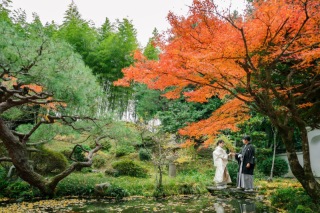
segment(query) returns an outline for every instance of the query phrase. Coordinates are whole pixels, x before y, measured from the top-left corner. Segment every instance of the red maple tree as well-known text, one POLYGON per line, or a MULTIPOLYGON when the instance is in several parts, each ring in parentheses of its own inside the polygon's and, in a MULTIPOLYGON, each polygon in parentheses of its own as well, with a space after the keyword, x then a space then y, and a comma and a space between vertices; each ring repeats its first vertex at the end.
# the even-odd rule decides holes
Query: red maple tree
POLYGON ((178 17, 171 13, 167 16, 172 26, 168 39, 161 39, 158 44, 162 51, 159 61, 148 61, 137 51, 136 56, 136 63, 132 66, 123 70, 124 77, 114 83, 118 85, 127 86, 133 81, 146 84, 149 88, 162 90, 169 89, 166 98, 176 98, 182 95, 189 101, 205 102, 213 96, 217 96, 225 100, 225 104, 207 119, 190 125, 179 132, 196 138, 205 135, 208 139, 205 143, 211 143, 213 136, 223 129, 229 129, 236 130, 236 124, 249 118, 248 113, 248 107, 261 113, 269 118, 278 131, 286 148, 289 161, 292 172, 315 202, 320 199, 320 184, 315 180, 311 167, 309 145, 307 135, 307 127, 316 128, 320 123, 320 34, 320 0, 281 0, 255 1, 252 5, 252 9, 242 16, 236 16, 227 11, 220 13, 212 0, 194 0, 189 17, 178 17), (299 163, 294 144, 293 133, 298 127, 303 151, 303 166, 299 163), (193 88, 187 92, 181 92, 186 88, 193 88))

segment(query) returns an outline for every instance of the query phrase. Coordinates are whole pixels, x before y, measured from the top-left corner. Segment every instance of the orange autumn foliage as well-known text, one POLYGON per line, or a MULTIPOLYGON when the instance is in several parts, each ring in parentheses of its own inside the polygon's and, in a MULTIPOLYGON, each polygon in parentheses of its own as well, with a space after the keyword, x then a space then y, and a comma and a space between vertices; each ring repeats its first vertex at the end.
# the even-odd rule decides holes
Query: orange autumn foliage
MULTIPOLYGON (((57 110, 57 107, 60 106, 65 108, 68 105, 64 102, 52 101, 53 100, 51 96, 43 100, 49 101, 48 102, 44 104, 40 104, 41 107, 46 109, 49 110, 57 110)), ((35 84, 27 84, 25 85, 21 85, 20 88, 28 88, 28 93, 29 95, 33 95, 42 93, 44 89, 43 86, 35 84)), ((17 81, 19 80, 15 77, 10 77, 6 75, 5 76, 7 79, 8 77, 8 80, 1 83, 5 86, 12 89, 13 87, 18 85, 17 81)))
POLYGON ((213 142, 213 136, 223 129, 237 130, 236 124, 249 118, 247 105, 252 105, 257 109, 263 112, 266 107, 272 107, 276 114, 285 115, 282 109, 290 107, 286 100, 294 98, 294 107, 299 108, 311 107, 316 103, 308 100, 304 103, 303 97, 306 86, 302 81, 309 77, 315 86, 320 86, 319 77, 320 69, 316 62, 320 57, 320 0, 283 0, 255 1, 252 11, 240 17, 234 17, 228 13, 219 12, 212 0, 194 0, 189 17, 178 17, 171 13, 167 16, 172 27, 168 39, 161 39, 158 44, 162 51, 158 61, 148 61, 139 51, 135 55, 136 63, 132 66, 123 70, 124 77, 116 82, 115 85, 129 86, 132 81, 146 84, 150 89, 164 90, 170 88, 170 91, 164 95, 168 98, 177 98, 183 95, 187 100, 201 103, 206 102, 209 98, 217 96, 222 99, 228 97, 228 101, 209 118, 190 125, 180 130, 180 134, 189 136, 196 139, 205 136, 206 140, 205 145, 213 142), (187 92, 182 92, 186 87, 194 89, 187 92), (274 107, 274 103, 280 105, 274 107))

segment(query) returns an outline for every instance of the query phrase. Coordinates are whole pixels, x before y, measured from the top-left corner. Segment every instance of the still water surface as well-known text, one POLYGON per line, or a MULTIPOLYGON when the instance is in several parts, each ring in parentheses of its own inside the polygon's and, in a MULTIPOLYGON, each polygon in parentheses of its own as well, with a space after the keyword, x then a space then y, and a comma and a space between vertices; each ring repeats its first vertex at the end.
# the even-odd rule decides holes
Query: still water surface
POLYGON ((172 197, 160 200, 141 198, 137 198, 120 202, 118 202, 107 200, 89 200, 81 205, 70 206, 62 212, 80 212, 78 213, 87 212, 94 212, 101 213, 105 212, 116 213, 114 212, 131 213, 158 212, 175 213, 179 212, 183 213, 192 212, 196 213, 205 212, 212 212, 225 213, 229 212, 238 213, 260 212, 267 213, 277 212, 273 209, 260 202, 248 199, 219 198, 210 196, 181 196, 177 197, 172 197))

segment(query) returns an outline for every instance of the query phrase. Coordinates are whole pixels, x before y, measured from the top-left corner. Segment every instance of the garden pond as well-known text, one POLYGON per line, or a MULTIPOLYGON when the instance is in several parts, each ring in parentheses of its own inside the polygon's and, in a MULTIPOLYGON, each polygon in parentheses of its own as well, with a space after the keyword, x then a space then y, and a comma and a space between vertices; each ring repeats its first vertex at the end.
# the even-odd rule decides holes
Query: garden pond
POLYGON ((92 212, 101 213, 105 212, 112 213, 120 212, 125 213, 163 212, 173 213, 196 212, 194 213, 207 212, 212 212, 225 213, 229 212, 240 213, 258 212, 268 213, 277 212, 276 210, 260 201, 249 199, 237 199, 230 197, 203 196, 197 196, 194 195, 190 196, 174 196, 156 200, 152 198, 133 197, 127 198, 121 201, 117 201, 109 199, 77 199, 71 198, 47 200, 43 200, 32 202, 26 202, 12 203, 8 201, 0 201, 0 213, 24 212, 22 213, 31 212, 50 212, 77 213, 92 212))

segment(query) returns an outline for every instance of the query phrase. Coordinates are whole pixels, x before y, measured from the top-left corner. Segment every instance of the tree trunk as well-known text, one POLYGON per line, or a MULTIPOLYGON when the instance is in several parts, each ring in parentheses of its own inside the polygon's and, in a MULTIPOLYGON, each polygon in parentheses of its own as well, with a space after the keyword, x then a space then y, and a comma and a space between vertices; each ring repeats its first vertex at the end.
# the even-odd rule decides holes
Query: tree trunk
POLYGON ((39 175, 38 173, 34 172, 28 161, 28 153, 26 148, 26 144, 20 142, 17 137, 12 134, 12 133, 7 127, 4 122, 0 118, 0 138, 3 142, 8 152, 13 164, 17 170, 18 176, 27 182, 31 185, 36 187, 45 195, 53 196, 55 190, 47 186, 48 183, 43 176, 39 175))
POLYGON ((272 164, 270 174, 270 176, 268 180, 271 181, 273 180, 273 176, 274 166, 276 151, 276 139, 278 132, 277 128, 275 126, 273 131, 274 135, 274 142, 273 153, 272 164))
POLYGON ((9 128, 5 125, 4 121, 0 119, 0 138, 3 142, 16 169, 18 176, 31 185, 38 188, 42 194, 46 196, 53 197, 57 184, 63 179, 73 172, 76 168, 89 167, 92 165, 93 154, 100 150, 101 146, 98 141, 106 136, 102 136, 96 139, 96 147, 90 151, 87 157, 89 159, 85 162, 76 162, 72 164, 64 171, 48 180, 46 178, 35 172, 33 170, 29 163, 28 154, 27 148, 25 143, 19 141, 19 139, 14 135, 12 133, 9 128))
POLYGON ((309 145, 307 135, 307 131, 305 126, 300 125, 299 128, 301 132, 301 136, 303 149, 303 166, 299 163, 296 151, 294 146, 293 135, 294 129, 286 127, 284 128, 279 127, 279 133, 283 142, 285 145, 287 151, 287 155, 290 167, 292 172, 297 179, 302 185, 302 186, 315 204, 319 206, 318 202, 320 199, 320 185, 315 178, 312 172, 310 160, 309 145))
POLYGON ((162 187, 162 172, 161 165, 158 165, 159 176, 159 180, 157 186, 158 189, 161 189, 162 187))

